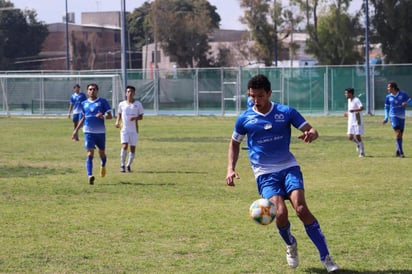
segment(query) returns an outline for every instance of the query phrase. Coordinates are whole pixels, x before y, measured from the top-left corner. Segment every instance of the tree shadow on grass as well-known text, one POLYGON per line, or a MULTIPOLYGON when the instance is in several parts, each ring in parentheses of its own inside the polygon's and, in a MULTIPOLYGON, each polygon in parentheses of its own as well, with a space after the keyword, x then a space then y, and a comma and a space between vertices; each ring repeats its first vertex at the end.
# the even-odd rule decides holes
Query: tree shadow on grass
POLYGON ((58 175, 70 174, 75 172, 73 169, 69 168, 62 169, 60 168, 56 169, 56 168, 41 167, 25 166, 5 166, 1 165, 0 168, 0 177, 3 178, 24 178, 36 176, 49 175, 53 175, 60 174, 58 175))
MULTIPOLYGON (((408 270, 390 270, 368 271, 369 270, 362 271, 352 270, 347 268, 345 269, 341 269, 332 273, 341 274, 412 274, 412 269, 408 270)), ((305 270, 305 273, 323 274, 325 273, 325 269, 323 268, 309 268, 305 270)))
MULTIPOLYGON (((173 183, 144 183, 140 182, 136 183, 137 182, 124 181, 120 181, 119 184, 124 185, 142 186, 161 186, 159 187, 168 186, 174 186, 177 184, 173 183)), ((119 185, 117 184, 111 184, 114 185, 119 185)), ((111 185, 109 184, 104 184, 107 185, 111 185)))
POLYGON ((192 171, 173 170, 172 170, 168 170, 170 171, 138 171, 137 173, 154 174, 206 174, 209 172, 192 171))

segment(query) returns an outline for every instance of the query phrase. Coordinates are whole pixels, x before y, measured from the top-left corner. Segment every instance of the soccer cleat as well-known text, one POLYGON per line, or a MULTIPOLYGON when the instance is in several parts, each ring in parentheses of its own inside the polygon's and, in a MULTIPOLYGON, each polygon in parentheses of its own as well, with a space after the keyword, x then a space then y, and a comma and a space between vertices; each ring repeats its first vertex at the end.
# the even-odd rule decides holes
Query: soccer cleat
POLYGON ((106 173, 106 169, 105 166, 101 166, 100 169, 100 175, 101 177, 105 177, 106 173))
POLYGON ((324 260, 321 261, 323 265, 326 269, 328 273, 337 271, 339 268, 338 266, 332 259, 329 255, 327 255, 324 260))
POLYGON ((94 185, 95 177, 93 176, 89 176, 89 183, 90 185, 94 185))
POLYGON ((127 172, 131 172, 131 170, 130 166, 128 166, 126 167, 127 171, 127 172))
POLYGON ((405 158, 404 154, 403 153, 403 152, 397 150, 396 153, 396 157, 405 158))
POLYGON ((120 172, 124 173, 126 170, 125 171, 125 166, 121 166, 120 168, 120 172))
POLYGON ((290 267, 295 268, 298 266, 299 262, 297 246, 297 241, 295 241, 295 243, 291 245, 286 245, 287 249, 286 256, 287 262, 290 267))
POLYGON ((361 158, 364 158, 365 156, 365 154, 363 152, 359 154, 360 159, 361 158))

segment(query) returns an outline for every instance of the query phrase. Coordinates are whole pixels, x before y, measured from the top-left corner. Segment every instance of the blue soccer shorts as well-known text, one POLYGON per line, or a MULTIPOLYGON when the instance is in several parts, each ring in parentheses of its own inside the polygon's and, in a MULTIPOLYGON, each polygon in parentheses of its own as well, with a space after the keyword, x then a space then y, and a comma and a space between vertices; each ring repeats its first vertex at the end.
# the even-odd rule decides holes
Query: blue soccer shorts
POLYGON ((256 181, 259 194, 264 198, 268 199, 274 196, 282 196, 287 198, 292 191, 298 189, 304 189, 303 176, 299 166, 295 166, 288 168, 281 171, 262 175, 259 176, 256 181))
POLYGON ((403 119, 396 117, 391 117, 391 121, 392 127, 394 130, 400 130, 402 132, 404 131, 405 125, 405 119, 403 119))
POLYGON ((94 133, 84 133, 85 145, 85 149, 94 149, 97 147, 101 150, 105 150, 105 140, 106 134, 104 133, 98 133, 100 134, 94 133))
POLYGON ((74 122, 78 122, 80 121, 82 117, 82 113, 75 113, 77 114, 73 114, 72 117, 72 121, 74 122))

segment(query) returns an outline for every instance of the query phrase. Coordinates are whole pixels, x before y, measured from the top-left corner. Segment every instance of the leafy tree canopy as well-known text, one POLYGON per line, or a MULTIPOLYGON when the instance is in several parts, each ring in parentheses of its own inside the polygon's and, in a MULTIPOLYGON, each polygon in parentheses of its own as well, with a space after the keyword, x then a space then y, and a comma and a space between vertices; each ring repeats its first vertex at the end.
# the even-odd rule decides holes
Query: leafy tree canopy
POLYGON ((48 34, 47 25, 36 20, 37 14, 34 10, 25 10, 15 9, 13 4, 11 2, 4 0, 0 0, 0 70, 10 70, 27 69, 23 64, 19 64, 18 60, 23 60, 34 57, 41 51, 42 45, 48 34))
POLYGON ((372 40, 373 43, 381 43, 384 56, 387 63, 412 63, 412 51, 410 50, 412 47, 412 1, 392 0, 370 0, 370 1, 374 7, 374 14, 372 14, 371 19, 372 26, 375 33, 372 40))
POLYGON ((347 12, 347 1, 344 3, 338 1, 338 5, 332 4, 327 7, 324 15, 318 17, 318 21, 315 29, 314 25, 310 26, 312 36, 307 42, 307 52, 313 54, 318 60, 320 64, 327 65, 335 65, 354 64, 362 60, 362 59, 359 53, 356 49, 358 36, 361 34, 361 29, 359 24, 357 18, 350 16, 347 12))
POLYGON ((171 59, 176 62, 179 67, 204 67, 211 66, 213 61, 208 57, 209 43, 209 35, 218 28, 221 20, 216 11, 216 7, 212 5, 206 0, 156 0, 150 3, 146 2, 140 7, 136 9, 128 16, 128 26, 132 37, 133 43, 136 48, 140 48, 148 42, 156 42, 171 59))

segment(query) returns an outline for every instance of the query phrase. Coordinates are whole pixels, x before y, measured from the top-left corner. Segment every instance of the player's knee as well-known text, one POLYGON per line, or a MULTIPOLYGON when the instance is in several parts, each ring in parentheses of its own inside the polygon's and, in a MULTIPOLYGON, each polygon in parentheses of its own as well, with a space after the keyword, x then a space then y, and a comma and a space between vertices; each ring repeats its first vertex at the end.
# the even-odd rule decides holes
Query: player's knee
POLYGON ((305 205, 298 205, 295 209, 295 211, 299 218, 304 219, 309 215, 311 214, 307 206, 305 205))

